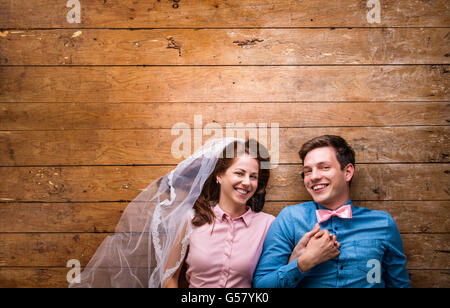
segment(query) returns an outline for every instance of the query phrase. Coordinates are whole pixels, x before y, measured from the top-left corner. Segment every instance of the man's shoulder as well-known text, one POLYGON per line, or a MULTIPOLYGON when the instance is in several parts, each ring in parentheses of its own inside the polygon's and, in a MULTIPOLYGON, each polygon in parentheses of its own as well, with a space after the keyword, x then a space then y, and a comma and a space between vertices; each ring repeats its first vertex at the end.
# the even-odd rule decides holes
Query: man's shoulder
POLYGON ((370 215, 375 217, 386 218, 392 218, 392 217, 387 211, 377 210, 372 209, 362 206, 354 206, 360 215, 370 215))
POLYGON ((372 222, 378 221, 380 226, 385 225, 383 226, 388 227, 396 224, 391 214, 386 211, 372 209, 361 206, 354 207, 357 211, 357 215, 364 216, 368 216, 371 218, 372 222))
POLYGON ((308 201, 310 202, 306 202, 290 205, 285 206, 280 213, 280 214, 284 213, 282 214, 300 213, 298 212, 302 213, 309 212, 315 210, 315 203, 312 201, 308 201))
POLYGON ((298 232, 302 233, 308 231, 313 227, 316 222, 315 209, 316 208, 314 202, 303 202, 305 203, 294 204, 285 206, 276 217, 272 225, 272 232, 278 232, 283 229, 284 234, 289 234, 292 236, 298 232))
POLYGON ((277 220, 307 220, 311 215, 312 217, 313 213, 315 218, 315 211, 316 207, 314 202, 310 201, 311 202, 306 202, 290 205, 285 206, 276 217, 277 220))

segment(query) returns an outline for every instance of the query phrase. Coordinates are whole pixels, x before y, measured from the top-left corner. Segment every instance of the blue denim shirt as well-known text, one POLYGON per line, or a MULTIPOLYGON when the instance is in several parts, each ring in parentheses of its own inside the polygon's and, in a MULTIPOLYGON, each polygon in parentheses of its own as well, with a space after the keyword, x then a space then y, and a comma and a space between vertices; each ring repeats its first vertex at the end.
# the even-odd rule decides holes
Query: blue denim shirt
POLYGON ((334 216, 320 224, 321 229, 326 229, 337 237, 337 241, 341 244, 340 253, 337 257, 316 266, 306 273, 302 273, 297 266, 297 259, 288 264, 289 258, 294 248, 305 233, 311 231, 317 222, 315 210, 326 208, 314 202, 309 202, 285 207, 280 213, 272 224, 266 237, 261 257, 254 276, 253 287, 270 288, 283 287, 287 288, 300 287, 355 287, 359 288, 368 287, 410 287, 409 277, 405 266, 406 262, 406 257, 403 252, 403 246, 399 231, 390 214, 361 207, 356 207, 349 201, 352 207, 352 219, 345 219, 334 216))

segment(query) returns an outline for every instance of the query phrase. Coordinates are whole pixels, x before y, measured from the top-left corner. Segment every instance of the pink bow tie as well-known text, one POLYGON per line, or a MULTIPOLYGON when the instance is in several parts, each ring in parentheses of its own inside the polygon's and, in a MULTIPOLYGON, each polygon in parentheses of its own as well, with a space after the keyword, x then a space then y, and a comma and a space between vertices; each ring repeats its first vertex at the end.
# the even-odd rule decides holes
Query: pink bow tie
POLYGON ((333 216, 337 216, 341 218, 351 219, 352 217, 352 212, 351 205, 349 204, 341 207, 335 211, 325 210, 316 210, 316 214, 318 222, 321 223, 325 221, 326 221, 333 216))

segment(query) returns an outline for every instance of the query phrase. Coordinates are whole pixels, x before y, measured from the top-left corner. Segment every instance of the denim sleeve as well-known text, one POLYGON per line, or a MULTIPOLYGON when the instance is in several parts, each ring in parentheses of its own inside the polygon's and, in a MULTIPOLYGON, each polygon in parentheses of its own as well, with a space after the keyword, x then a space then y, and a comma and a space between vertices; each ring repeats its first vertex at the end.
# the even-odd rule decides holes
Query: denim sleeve
POLYGON ((385 255, 384 260, 383 268, 385 269, 383 274, 386 287, 391 288, 411 288, 410 284, 409 277, 408 273, 406 269, 406 257, 403 252, 403 246, 401 237, 398 229, 395 222, 388 213, 388 219, 387 250, 385 255))
POLYGON ((297 265, 297 260, 288 263, 289 259, 294 247, 294 228, 292 224, 289 220, 289 215, 288 211, 283 210, 278 216, 272 224, 267 234, 263 247, 263 251, 254 275, 253 286, 257 288, 295 288, 303 278, 306 275, 300 271, 297 265))

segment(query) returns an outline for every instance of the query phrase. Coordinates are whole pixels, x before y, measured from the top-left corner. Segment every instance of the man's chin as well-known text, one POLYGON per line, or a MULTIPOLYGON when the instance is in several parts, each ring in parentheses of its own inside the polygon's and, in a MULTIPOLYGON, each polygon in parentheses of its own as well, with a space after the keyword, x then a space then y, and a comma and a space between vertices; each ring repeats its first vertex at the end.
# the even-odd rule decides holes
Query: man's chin
POLYGON ((311 195, 312 199, 313 197, 314 202, 315 202, 322 205, 326 203, 327 203, 327 198, 324 196, 319 196, 312 194, 311 195))

